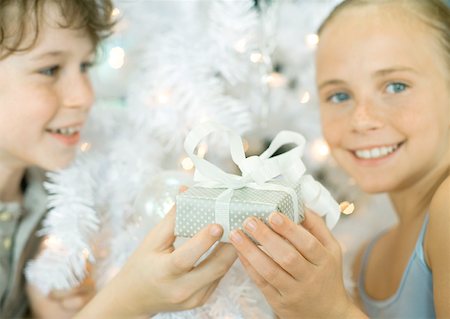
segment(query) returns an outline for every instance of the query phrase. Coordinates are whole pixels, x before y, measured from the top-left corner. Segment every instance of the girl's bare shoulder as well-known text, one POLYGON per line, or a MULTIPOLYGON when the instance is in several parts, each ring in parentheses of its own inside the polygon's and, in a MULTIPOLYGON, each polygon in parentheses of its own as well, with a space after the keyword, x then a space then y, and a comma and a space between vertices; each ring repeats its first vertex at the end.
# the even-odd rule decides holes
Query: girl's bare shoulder
POLYGON ((426 255, 425 257, 429 265, 433 268, 433 264, 436 265, 442 256, 442 247, 449 247, 450 243, 450 231, 449 233, 450 225, 450 177, 447 177, 440 185, 434 195, 430 204, 429 213, 429 223, 426 234, 424 246, 426 255))
POLYGON ((433 196, 432 200, 430 204, 430 223, 433 221, 438 222, 436 221, 442 222, 446 222, 450 223, 450 176, 446 176, 448 177, 441 183, 433 196))

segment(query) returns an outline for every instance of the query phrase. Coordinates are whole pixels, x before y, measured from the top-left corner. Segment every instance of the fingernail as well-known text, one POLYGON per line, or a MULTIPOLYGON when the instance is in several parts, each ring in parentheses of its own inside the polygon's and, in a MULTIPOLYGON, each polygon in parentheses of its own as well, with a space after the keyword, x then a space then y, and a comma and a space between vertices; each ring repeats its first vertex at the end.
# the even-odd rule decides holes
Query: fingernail
POLYGON ((269 219, 271 223, 272 223, 279 226, 283 224, 283 217, 277 212, 275 212, 271 214, 269 219))
POLYGON ((244 223, 244 227, 248 230, 253 232, 256 231, 256 222, 254 218, 249 218, 247 219, 246 219, 244 223))
POLYGON ((212 225, 210 228, 210 235, 215 236, 213 237, 217 237, 221 235, 222 234, 222 230, 220 226, 216 225, 212 225))
POLYGON ((230 237, 231 241, 232 241, 236 243, 241 243, 243 239, 242 238, 242 237, 238 232, 237 230, 233 230, 230 234, 230 237))

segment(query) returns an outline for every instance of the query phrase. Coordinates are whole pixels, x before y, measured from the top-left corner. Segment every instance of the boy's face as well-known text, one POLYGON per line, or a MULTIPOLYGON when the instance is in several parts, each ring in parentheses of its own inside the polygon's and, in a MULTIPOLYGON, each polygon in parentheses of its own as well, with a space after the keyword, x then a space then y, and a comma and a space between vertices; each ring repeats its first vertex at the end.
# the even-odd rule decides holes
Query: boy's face
POLYGON ((93 101, 93 93, 87 73, 87 69, 94 58, 93 44, 85 31, 59 28, 57 23, 61 18, 57 9, 49 4, 44 8, 45 22, 41 23, 38 41, 35 47, 28 51, 15 53, 0 61, 0 161, 14 167, 38 166, 47 169, 54 169, 64 167, 73 159, 79 137, 79 129, 83 126, 93 101))
POLYGON ((448 68, 434 33, 414 17, 407 16, 397 7, 387 8, 385 4, 379 12, 375 7, 352 8, 342 12, 325 28, 321 36, 317 54, 317 83, 319 91, 323 132, 335 159, 356 181, 366 192, 389 192, 403 189, 448 165, 449 148, 450 104, 448 77, 448 68))

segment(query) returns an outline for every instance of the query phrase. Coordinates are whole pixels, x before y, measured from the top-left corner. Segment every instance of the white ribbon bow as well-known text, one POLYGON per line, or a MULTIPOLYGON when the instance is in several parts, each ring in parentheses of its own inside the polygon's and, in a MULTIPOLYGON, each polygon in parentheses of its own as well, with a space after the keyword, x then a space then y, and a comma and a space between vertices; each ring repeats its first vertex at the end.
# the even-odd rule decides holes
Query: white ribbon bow
POLYGON ((326 189, 309 175, 303 176, 306 169, 301 159, 306 141, 301 134, 290 131, 282 131, 276 135, 267 150, 259 156, 246 157, 241 138, 229 128, 214 122, 205 122, 193 128, 188 134, 184 143, 184 147, 188 155, 192 160, 196 168, 194 175, 195 185, 208 188, 227 188, 217 198, 215 204, 215 221, 223 226, 224 232, 223 237, 227 239, 230 229, 229 218, 231 198, 234 190, 246 187, 263 190, 283 191, 289 194, 293 200, 294 222, 299 223, 299 211, 297 194, 292 188, 268 182, 279 176, 294 184, 300 181, 302 200, 305 206, 313 210, 322 216, 326 215, 327 226, 331 229, 337 223, 340 213, 339 206, 326 189), (222 170, 208 161, 197 156, 194 152, 203 138, 216 131, 224 132, 228 135, 232 160, 241 170, 242 176, 226 173, 222 170), (293 143, 297 146, 285 153, 271 157, 282 145, 293 143))

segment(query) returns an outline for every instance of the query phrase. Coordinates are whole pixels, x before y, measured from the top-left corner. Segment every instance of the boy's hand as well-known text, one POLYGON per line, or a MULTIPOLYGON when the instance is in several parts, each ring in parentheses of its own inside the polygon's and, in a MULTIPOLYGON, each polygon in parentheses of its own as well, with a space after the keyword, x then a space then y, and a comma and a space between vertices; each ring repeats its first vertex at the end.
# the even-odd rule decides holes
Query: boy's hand
POLYGON ((203 305, 236 259, 237 255, 233 245, 219 244, 209 256, 197 265, 200 257, 205 254, 222 235, 222 228, 218 225, 209 225, 204 228, 192 238, 176 249, 174 247, 175 210, 173 209, 147 236, 118 274, 108 285, 104 287, 88 306, 79 314, 78 318, 120 318, 141 316, 147 316, 161 312, 177 311, 194 308, 203 305))
POLYGON ((81 285, 71 290, 65 291, 53 291, 47 296, 42 293, 38 288, 28 283, 26 288, 27 294, 30 301, 30 306, 34 317, 38 318, 53 319, 53 318, 58 319, 71 318, 87 304, 92 299, 96 292, 94 283, 91 278, 87 278, 81 285))

